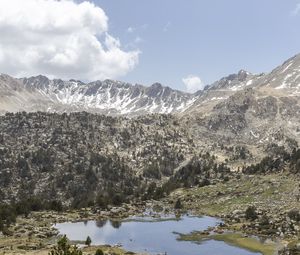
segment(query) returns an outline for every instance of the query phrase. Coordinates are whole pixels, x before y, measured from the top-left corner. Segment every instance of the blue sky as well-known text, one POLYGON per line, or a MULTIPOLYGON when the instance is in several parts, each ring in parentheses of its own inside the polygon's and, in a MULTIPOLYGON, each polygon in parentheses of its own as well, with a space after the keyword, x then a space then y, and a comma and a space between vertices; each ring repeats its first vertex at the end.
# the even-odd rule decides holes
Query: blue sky
POLYGON ((255 73, 268 72, 285 60, 300 52, 300 9, 297 14, 297 6, 300 2, 296 0, 253 0, 249 1, 233 0, 224 1, 220 0, 150 0, 94 0, 93 2, 104 10, 109 19, 109 30, 112 35, 120 39, 123 49, 140 49, 139 64, 121 80, 149 85, 157 81, 174 88, 184 90, 183 78, 189 75, 195 75, 200 77, 204 84, 208 84, 228 74, 236 72, 242 68, 255 73))
POLYGON ((300 52, 300 0, 146 0, 0 0, 0 72, 9 74, 15 77, 27 77, 42 74, 50 78, 75 79, 86 81, 113 79, 148 85, 158 82, 176 89, 192 92, 225 76, 243 69, 255 73, 268 72, 289 58, 300 52))

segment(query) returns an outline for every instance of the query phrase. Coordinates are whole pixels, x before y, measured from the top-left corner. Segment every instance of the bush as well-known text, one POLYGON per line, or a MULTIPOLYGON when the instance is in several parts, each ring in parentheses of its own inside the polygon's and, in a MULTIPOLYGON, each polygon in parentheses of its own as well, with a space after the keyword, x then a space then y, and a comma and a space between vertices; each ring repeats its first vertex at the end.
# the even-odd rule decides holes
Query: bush
POLYGON ((16 222, 16 212, 15 207, 5 204, 0 204, 0 231, 1 231, 6 228, 10 226, 11 224, 16 222))
POLYGON ((116 206, 120 206, 124 201, 124 196, 123 198, 122 194, 113 194, 112 197, 112 204, 116 206))
POLYGON ((105 196, 101 194, 99 194, 96 198, 96 205, 104 209, 107 208, 107 207, 110 202, 110 200, 108 196, 105 196))
POLYGON ((264 227, 269 225, 269 218, 265 215, 264 214, 260 220, 260 226, 264 227))
POLYGON ((250 206, 246 209, 245 213, 245 217, 247 220, 251 220, 252 221, 258 218, 257 217, 256 208, 254 206, 250 206))
POLYGON ((59 212, 63 211, 63 206, 61 202, 59 201, 53 200, 49 202, 49 209, 55 211, 59 212))
POLYGON ((13 232, 6 227, 3 227, 2 231, 3 235, 8 236, 13 236, 13 232))
POLYGON ((174 208, 177 209, 182 209, 183 207, 180 199, 178 199, 175 204, 174 208))
POLYGON ((70 245, 68 240, 66 236, 63 236, 57 243, 57 245, 47 254, 50 255, 82 255, 82 251, 81 251, 76 247, 78 246, 72 246, 70 245))
POLYGON ((104 255, 104 253, 101 249, 97 249, 95 255, 104 255))
POLYGON ((288 217, 293 220, 296 221, 300 221, 300 212, 298 210, 294 209, 288 212, 288 217))

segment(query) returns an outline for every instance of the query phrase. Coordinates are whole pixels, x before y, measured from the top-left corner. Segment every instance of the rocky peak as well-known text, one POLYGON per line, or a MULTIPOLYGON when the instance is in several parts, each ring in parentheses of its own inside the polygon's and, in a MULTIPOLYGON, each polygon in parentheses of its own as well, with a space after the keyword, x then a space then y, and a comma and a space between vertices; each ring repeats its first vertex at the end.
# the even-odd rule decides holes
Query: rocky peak
POLYGON ((11 90, 14 91, 22 90, 22 84, 17 80, 10 76, 6 74, 0 74, 0 90, 2 95, 6 93, 10 93, 11 90))
POLYGON ((159 89, 159 90, 163 88, 162 84, 157 82, 153 84, 150 86, 150 87, 154 89, 159 89))
POLYGON ((242 70, 239 71, 237 75, 237 79, 242 82, 246 80, 249 75, 250 75, 252 74, 248 72, 242 69, 242 70))
MULTIPOLYGON (((45 76, 41 75, 28 78, 16 79, 6 75, 0 75, 0 86, 2 95, 14 95, 14 103, 12 104, 12 98, 5 98, 9 102, 2 106, 2 111, 10 110, 8 111, 33 110, 37 110, 46 109, 50 111, 87 111, 113 115, 128 115, 133 116, 151 113, 179 113, 188 111, 192 112, 197 111, 200 107, 202 113, 208 112, 217 104, 226 100, 238 91, 243 91, 249 88, 260 90, 261 87, 268 87, 273 88, 272 95, 279 94, 280 97, 287 96, 300 96, 300 54, 288 60, 268 74, 258 75, 254 75, 244 70, 234 73, 222 78, 211 85, 206 86, 204 90, 192 94, 179 91, 166 87, 159 83, 155 83, 148 87, 139 84, 134 85, 124 82, 109 79, 102 81, 97 81, 86 83, 76 80, 65 81, 60 79, 51 80, 45 76), (14 92, 22 91, 23 95, 14 92), (274 89, 278 90, 278 93, 274 93, 274 89)), ((266 94, 268 89, 262 88, 261 91, 266 94)))
POLYGON ((80 84, 84 84, 82 81, 78 80, 71 79, 68 81, 80 84))
POLYGON ((50 86, 51 81, 48 78, 48 77, 41 75, 37 75, 39 76, 34 76, 27 78, 23 78, 19 79, 24 85, 25 89, 30 90, 28 91, 39 90, 48 90, 50 86))
MULTIPOLYGON (((17 98, 14 104, 15 111, 26 110, 25 104, 31 110, 35 108, 40 111, 42 106, 50 111, 82 111, 82 110, 112 115, 138 115, 150 113, 171 113, 184 111, 193 101, 193 96, 187 93, 182 92, 166 87, 159 83, 156 83, 149 87, 138 85, 134 85, 124 82, 112 80, 96 81, 88 83, 87 84, 80 81, 74 80, 64 81, 60 79, 51 80, 45 76, 40 75, 34 77, 18 79, 11 78, 11 80, 5 83, 12 84, 17 83, 22 90, 27 93, 21 96, 19 101, 17 98), (40 102, 37 106, 35 98, 37 98, 39 102, 44 101, 44 106, 40 102), (28 100, 33 102, 31 106, 28 100)), ((7 76, 3 76, 3 79, 7 76)))
POLYGON ((208 90, 219 90, 236 91, 244 89, 245 87, 250 85, 253 83, 253 79, 257 77, 256 76, 244 70, 241 70, 237 73, 228 75, 228 76, 222 78, 218 81, 217 81, 208 87, 208 90))
POLYGON ((274 88, 277 90, 284 90, 282 91, 287 92, 291 95, 300 95, 300 54, 298 54, 284 62, 284 63, 276 68, 270 73, 262 77, 263 78, 259 80, 259 86, 262 87, 269 87, 274 88))
POLYGON ((161 95, 164 89, 165 88, 161 85, 163 84, 157 83, 155 83, 151 85, 147 90, 147 95, 150 97, 156 97, 161 95))

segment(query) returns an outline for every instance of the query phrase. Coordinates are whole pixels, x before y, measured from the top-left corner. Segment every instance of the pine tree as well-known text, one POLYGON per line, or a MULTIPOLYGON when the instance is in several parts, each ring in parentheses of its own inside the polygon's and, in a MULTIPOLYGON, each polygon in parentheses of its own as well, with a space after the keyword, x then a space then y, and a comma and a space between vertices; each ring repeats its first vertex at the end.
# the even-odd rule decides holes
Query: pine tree
POLYGON ((91 246, 90 245, 92 242, 91 238, 88 236, 85 242, 85 245, 91 246))
POLYGON ((177 209, 182 209, 183 207, 180 199, 178 199, 175 204, 174 208, 177 209))

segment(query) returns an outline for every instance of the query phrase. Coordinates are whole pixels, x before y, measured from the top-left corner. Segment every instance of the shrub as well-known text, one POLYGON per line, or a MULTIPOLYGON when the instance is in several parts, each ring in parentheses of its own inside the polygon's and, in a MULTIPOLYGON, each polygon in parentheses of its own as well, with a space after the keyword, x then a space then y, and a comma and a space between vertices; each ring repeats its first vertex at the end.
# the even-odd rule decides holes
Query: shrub
POLYGON ((269 224, 269 218, 265 215, 264 214, 260 220, 260 226, 264 227, 262 226, 268 226, 269 224))
POLYGON ((57 245, 47 254, 50 255, 82 255, 82 251, 81 251, 76 247, 78 246, 72 246, 70 245, 68 240, 66 236, 63 236, 57 243, 57 245))
POLYGON ((59 201, 54 200, 50 201, 49 205, 49 209, 55 211, 59 212, 63 211, 63 206, 61 202, 59 201))
POLYGON ((104 253, 101 249, 97 249, 95 255, 104 255, 104 253))
POLYGON ((300 212, 298 210, 294 209, 288 212, 288 217, 293 220, 298 221, 300 221, 300 212))
POLYGON ((258 218, 257 217, 256 208, 254 206, 250 206, 246 209, 245 213, 245 217, 247 220, 251 220, 252 221, 258 218))
POLYGON ((175 204, 174 208, 177 209, 182 209, 183 207, 180 199, 178 199, 175 204))

